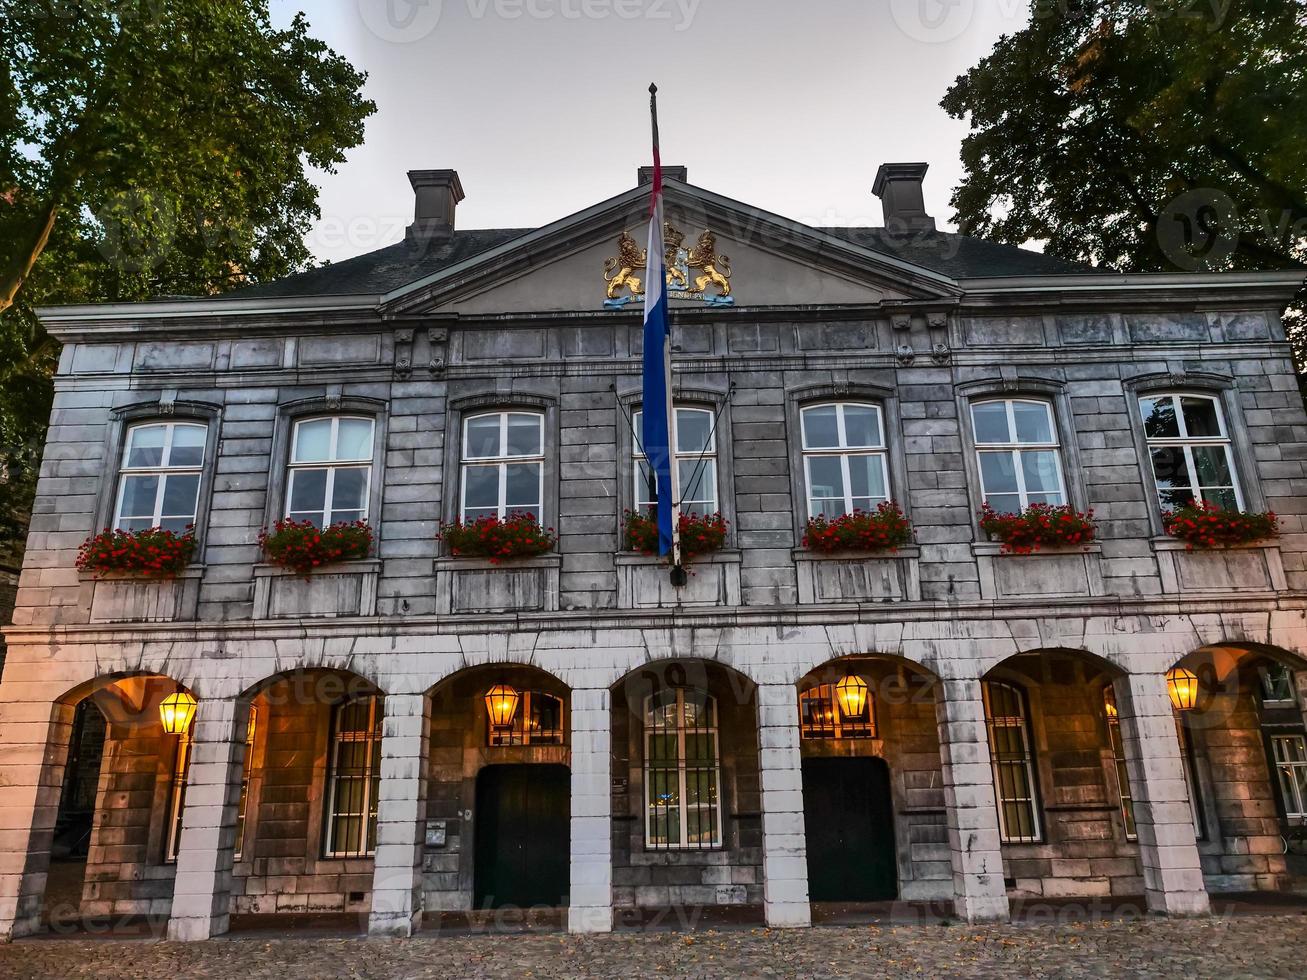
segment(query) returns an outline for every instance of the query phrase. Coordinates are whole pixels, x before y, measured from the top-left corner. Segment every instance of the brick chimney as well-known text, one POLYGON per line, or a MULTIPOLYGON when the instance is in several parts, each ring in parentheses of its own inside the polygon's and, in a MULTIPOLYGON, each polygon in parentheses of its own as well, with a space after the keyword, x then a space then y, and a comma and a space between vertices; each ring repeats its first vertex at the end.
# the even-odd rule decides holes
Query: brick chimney
MULTIPOLYGON (((688 168, 684 166, 663 165, 663 171, 664 179, 673 179, 683 183, 688 183, 688 168)), ((650 166, 641 166, 638 171, 638 185, 652 184, 654 168, 650 166)))
POLYGON ((925 212, 922 184, 928 168, 927 163, 889 163, 880 165, 873 187, 873 193, 882 200, 885 227, 906 228, 913 231, 936 230, 936 220, 925 212))
POLYGON ((415 194, 415 219, 406 231, 406 241, 411 244, 444 240, 452 236, 454 230, 456 205, 465 197, 457 170, 410 170, 408 176, 415 194))

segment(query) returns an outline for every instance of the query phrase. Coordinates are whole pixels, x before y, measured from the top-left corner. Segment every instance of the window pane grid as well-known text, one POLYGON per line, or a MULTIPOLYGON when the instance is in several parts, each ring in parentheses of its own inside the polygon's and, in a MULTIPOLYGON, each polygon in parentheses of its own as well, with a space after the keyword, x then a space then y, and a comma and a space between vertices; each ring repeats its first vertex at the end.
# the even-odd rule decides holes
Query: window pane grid
POLYGON ((678 689, 646 698, 644 776, 646 788, 645 848, 656 850, 689 849, 712 849, 722 846, 719 754, 715 699, 701 692, 678 689))
POLYGON ((972 407, 972 422, 983 500, 999 513, 1020 513, 1033 504, 1066 505, 1066 496, 1051 405, 1043 402, 1007 399, 974 403, 972 407))
POLYGON ((544 419, 539 413, 497 412, 470 417, 465 420, 462 450, 462 478, 460 492, 460 521, 471 522, 487 517, 503 520, 515 514, 528 514, 543 525, 544 449, 543 443, 544 419))
POLYGON ((125 531, 138 531, 158 527, 180 533, 195 522, 208 426, 200 423, 169 423, 136 424, 127 430, 120 470, 114 520, 115 528, 125 531))
POLYGON ((878 737, 873 698, 868 694, 861 714, 854 716, 848 715, 836 694, 834 685, 826 684, 801 692, 799 696, 800 718, 800 732, 803 739, 819 740, 870 739, 878 737))
POLYGON ((1036 842, 1041 839, 1034 765, 1025 700, 1020 691, 1010 685, 987 681, 983 687, 990 752, 999 814, 1001 838, 1004 842, 1036 842))
POLYGON ((376 695, 342 703, 336 707, 328 779, 327 832, 324 853, 329 858, 364 857, 374 853, 376 841, 377 807, 380 780, 382 699, 376 695))
POLYGON ((375 424, 372 418, 342 416, 301 420, 295 424, 286 495, 286 518, 298 521, 308 521, 320 529, 335 524, 367 520, 375 431, 375 424))
POLYGON ((889 499, 883 415, 879 406, 857 403, 831 403, 805 407, 801 412, 802 448, 809 517, 833 519, 858 511, 869 512, 889 499))
MULTIPOLYGON (((706 409, 675 407, 676 428, 674 456, 677 467, 677 482, 682 513, 706 516, 719 512, 717 470, 717 454, 714 413, 706 409)), ((657 497, 654 476, 643 451, 642 438, 642 411, 638 410, 632 413, 635 494, 634 498, 637 511, 650 511, 657 507, 657 497)))
POLYGON ((500 728, 491 725, 487 718, 487 734, 488 744, 493 747, 533 745, 564 745, 563 720, 563 704, 561 699, 548 693, 535 691, 524 691, 509 726, 500 728))
POLYGON ((1165 394, 1142 397, 1139 403, 1159 502, 1163 510, 1170 510, 1195 501, 1211 503, 1226 509, 1243 509, 1243 498, 1235 474, 1235 461, 1219 400, 1211 396, 1165 394))
POLYGON ((1307 743, 1302 735, 1280 735, 1271 738, 1286 816, 1292 823, 1301 824, 1307 821, 1307 743))

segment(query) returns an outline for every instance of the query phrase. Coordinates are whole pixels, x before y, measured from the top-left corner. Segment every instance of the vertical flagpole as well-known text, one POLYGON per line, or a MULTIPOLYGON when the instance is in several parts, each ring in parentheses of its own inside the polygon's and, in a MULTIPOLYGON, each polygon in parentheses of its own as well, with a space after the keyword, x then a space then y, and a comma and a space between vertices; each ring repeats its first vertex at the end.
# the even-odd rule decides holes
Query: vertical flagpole
MULTIPOLYGON (((680 527, 681 508, 679 478, 679 468, 676 456, 677 432, 672 377, 671 346, 671 309, 668 301, 667 312, 667 328, 664 343, 663 356, 665 379, 670 487, 672 502, 672 546, 671 579, 673 586, 685 585, 680 527)), ((651 217, 661 225, 663 218, 661 211, 661 164, 657 101, 657 84, 650 84, 653 147, 656 189, 657 213, 651 217)), ((655 268, 655 256, 649 256, 649 268, 655 268)), ((658 256, 656 267, 663 270, 662 256, 658 256)), ((667 285, 664 279, 663 288, 667 285)))

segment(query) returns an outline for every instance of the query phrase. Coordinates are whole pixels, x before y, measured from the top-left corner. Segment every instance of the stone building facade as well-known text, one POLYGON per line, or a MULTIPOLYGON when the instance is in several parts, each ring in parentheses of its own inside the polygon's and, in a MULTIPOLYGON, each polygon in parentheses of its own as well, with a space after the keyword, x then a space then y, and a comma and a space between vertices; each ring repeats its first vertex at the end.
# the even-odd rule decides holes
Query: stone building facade
POLYGON ((0 697, 0 929, 8 937, 38 930, 47 875, 81 786, 87 815, 82 913, 168 915, 171 936, 193 940, 226 931, 231 913, 361 911, 375 933, 408 935, 428 913, 509 905, 566 905, 572 930, 609 930, 616 909, 754 905, 772 926, 806 926, 817 901, 950 901, 966 920, 1005 918, 1011 898, 1143 896, 1155 912, 1203 914, 1210 892, 1299 889, 1307 766, 1301 683, 1307 684, 1307 423, 1280 318, 1301 272, 1114 276, 936 229, 921 205, 922 165, 886 165, 877 178, 885 228, 811 228, 670 179, 667 217, 686 245, 674 259, 674 387, 694 505, 730 522, 724 548, 696 559, 687 585, 675 588, 658 560, 627 549, 622 514, 643 504, 633 418, 640 407, 640 274, 622 234, 640 235, 648 189, 641 186, 539 230, 456 230, 462 187, 453 171, 413 172, 417 214, 404 244, 222 298, 43 310, 44 324, 65 346, 0 697), (177 579, 96 578, 76 568, 78 547, 96 528, 194 523, 197 558, 177 579), (318 523, 365 518, 376 538, 370 556, 299 575, 264 561, 258 532, 281 518, 317 514, 318 523), (1099 533, 1090 545, 1005 555, 977 523, 983 503, 1013 510, 1040 501, 1094 511, 1099 533), (1191 551, 1164 532, 1162 508, 1188 495, 1280 517, 1280 536, 1250 546, 1191 551), (541 556, 499 562, 450 555, 439 529, 461 518, 524 509, 557 531, 557 546, 541 556), (804 547, 807 519, 889 500, 911 519, 914 540, 895 552, 823 554, 804 547), (199 702, 186 736, 163 734, 159 705, 180 690, 199 702), (1168 673, 1180 666, 1198 678, 1196 703, 1178 711, 1168 673), (511 724, 493 726, 486 698, 507 687, 516 699, 511 724), (102 731, 98 771, 88 767, 90 730, 102 731), (841 701, 845 679, 862 682, 864 702, 841 701))

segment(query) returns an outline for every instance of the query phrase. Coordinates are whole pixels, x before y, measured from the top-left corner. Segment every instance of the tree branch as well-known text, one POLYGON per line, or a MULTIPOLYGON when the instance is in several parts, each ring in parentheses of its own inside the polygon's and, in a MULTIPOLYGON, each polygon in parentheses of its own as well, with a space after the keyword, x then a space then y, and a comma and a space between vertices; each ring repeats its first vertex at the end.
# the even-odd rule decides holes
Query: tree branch
POLYGON ((0 283, 0 312, 4 312, 12 306, 19 291, 31 272, 37 260, 46 247, 55 224, 60 202, 58 193, 52 193, 51 199, 46 206, 26 248, 16 256, 10 270, 6 271, 0 283))

